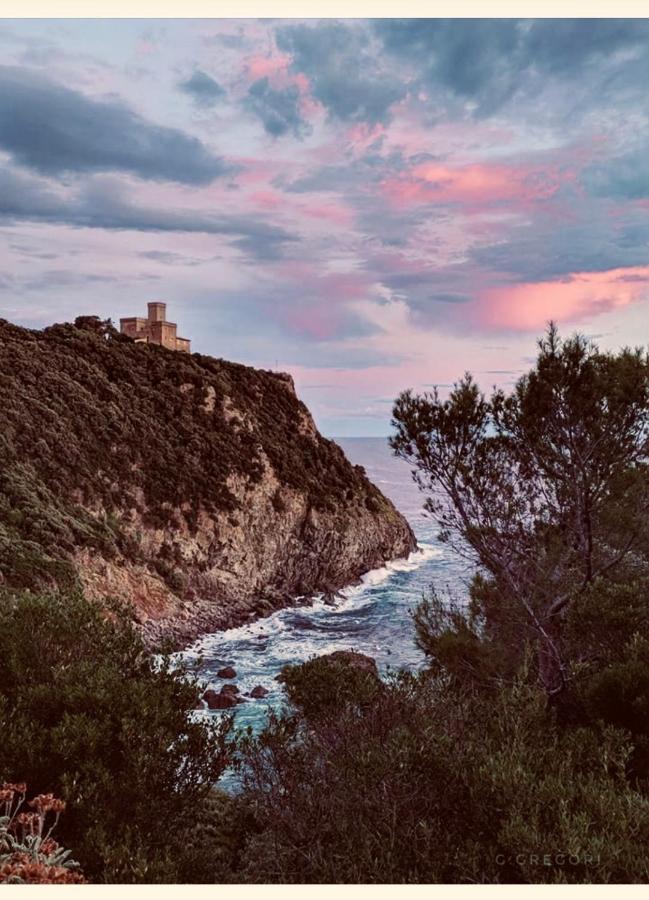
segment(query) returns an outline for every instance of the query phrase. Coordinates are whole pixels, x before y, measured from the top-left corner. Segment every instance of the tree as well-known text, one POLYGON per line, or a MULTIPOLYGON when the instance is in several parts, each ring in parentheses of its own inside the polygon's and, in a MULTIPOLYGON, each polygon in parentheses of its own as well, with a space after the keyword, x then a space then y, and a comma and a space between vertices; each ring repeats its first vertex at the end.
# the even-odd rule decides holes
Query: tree
POLYGON ((624 566, 638 573, 646 566, 642 533, 649 504, 648 454, 649 450, 649 361, 643 351, 625 349, 616 354, 604 353, 580 335, 562 342, 553 323, 539 343, 537 363, 508 396, 498 389, 486 400, 468 372, 443 402, 437 391, 417 397, 408 390, 397 399, 394 409, 392 447, 396 455, 413 464, 415 481, 427 493, 426 508, 435 515, 441 527, 440 537, 477 563, 489 577, 475 588, 485 615, 485 629, 513 628, 520 645, 530 638, 536 644, 539 676, 548 695, 562 695, 569 678, 569 664, 562 641, 563 623, 570 605, 594 580, 615 578, 624 566))

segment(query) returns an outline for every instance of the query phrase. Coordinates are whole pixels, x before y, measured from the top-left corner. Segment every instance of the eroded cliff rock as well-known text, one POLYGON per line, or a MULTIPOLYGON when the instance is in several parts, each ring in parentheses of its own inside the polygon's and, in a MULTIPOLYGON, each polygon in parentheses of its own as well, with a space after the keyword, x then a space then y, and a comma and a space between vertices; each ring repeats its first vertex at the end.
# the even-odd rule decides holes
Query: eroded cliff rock
POLYGON ((80 584, 89 597, 116 597, 128 603, 152 644, 169 637, 177 647, 203 632, 231 626, 319 592, 333 592, 357 580, 363 573, 415 548, 409 525, 359 468, 350 464, 337 444, 320 436, 309 413, 296 396, 291 377, 197 355, 187 356, 133 342, 94 318, 37 332, 0 322, 0 400, 4 415, 0 437, 0 585, 13 589, 80 584))

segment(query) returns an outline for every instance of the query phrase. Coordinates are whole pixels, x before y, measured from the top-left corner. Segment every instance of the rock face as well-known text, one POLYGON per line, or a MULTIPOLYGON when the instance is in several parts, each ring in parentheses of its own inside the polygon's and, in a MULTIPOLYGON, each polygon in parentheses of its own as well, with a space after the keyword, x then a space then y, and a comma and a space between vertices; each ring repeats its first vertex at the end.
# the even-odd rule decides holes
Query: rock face
POLYGON ((232 666, 227 666, 217 671, 217 677, 225 679, 232 679, 236 677, 236 671, 232 666))
POLYGON ((80 585, 90 598, 115 597, 127 602, 152 647, 164 638, 180 647, 204 632, 233 626, 320 592, 332 594, 388 560, 409 555, 416 543, 407 522, 358 467, 350 464, 337 444, 320 436, 306 407, 298 400, 290 375, 262 371, 196 354, 183 356, 152 345, 138 345, 92 316, 71 325, 57 325, 40 332, 22 329, 0 320, 0 403, 4 416, 0 445, 0 584, 15 589, 80 585))

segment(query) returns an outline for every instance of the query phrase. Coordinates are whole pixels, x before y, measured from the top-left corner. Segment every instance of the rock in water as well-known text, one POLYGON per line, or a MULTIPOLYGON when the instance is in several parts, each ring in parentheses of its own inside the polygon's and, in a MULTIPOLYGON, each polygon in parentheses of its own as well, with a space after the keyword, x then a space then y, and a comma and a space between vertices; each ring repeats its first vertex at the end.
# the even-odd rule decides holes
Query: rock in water
POLYGON ((237 674, 235 669, 231 666, 227 666, 217 671, 217 677, 225 679, 231 679, 235 678, 237 674))
POLYGON ((268 695, 269 691, 262 686, 257 684, 250 692, 249 697, 256 699, 262 699, 268 695))
POLYGON ((230 693, 217 692, 213 690, 208 690, 204 693, 203 697, 209 709, 214 710, 226 709, 235 707, 238 703, 237 696, 230 693))
POLYGON ((339 445, 320 436, 307 409, 297 397, 291 377, 196 354, 177 353, 154 345, 137 344, 97 318, 85 317, 75 325, 61 324, 40 331, 23 329, 0 320, 0 407, 3 416, 0 490, 11 502, 0 505, 0 583, 7 587, 39 589, 80 582, 89 598, 118 598, 129 604, 151 647, 166 638, 179 648, 202 633, 232 627, 290 604, 295 597, 335 592, 391 559, 406 556, 416 547, 412 532, 405 520, 358 467, 349 463, 339 445))

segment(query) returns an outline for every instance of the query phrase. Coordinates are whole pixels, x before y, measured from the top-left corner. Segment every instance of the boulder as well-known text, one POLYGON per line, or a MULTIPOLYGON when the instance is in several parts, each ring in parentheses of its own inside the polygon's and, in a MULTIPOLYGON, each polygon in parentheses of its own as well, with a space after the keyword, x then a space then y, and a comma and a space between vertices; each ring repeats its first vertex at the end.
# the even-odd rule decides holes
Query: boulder
POLYGON ((262 686, 258 685, 251 690, 249 695, 251 698, 258 699, 264 698, 268 695, 269 691, 262 686))
POLYGON ((236 685, 232 684, 225 684, 221 689, 220 693, 225 695, 226 694, 230 695, 235 696, 239 693, 239 689, 236 685))
POLYGON ((232 679, 236 677, 236 673, 235 669, 231 666, 227 666, 217 671, 217 677, 225 679, 232 679))
POLYGON ((204 693, 203 698, 207 704, 208 708, 212 710, 216 710, 232 708, 237 705, 238 699, 235 694, 229 693, 217 692, 210 689, 204 693))

